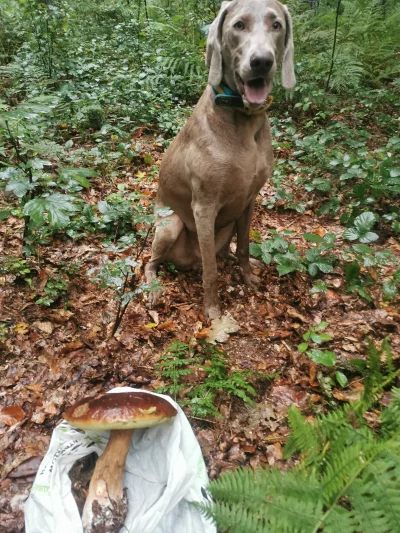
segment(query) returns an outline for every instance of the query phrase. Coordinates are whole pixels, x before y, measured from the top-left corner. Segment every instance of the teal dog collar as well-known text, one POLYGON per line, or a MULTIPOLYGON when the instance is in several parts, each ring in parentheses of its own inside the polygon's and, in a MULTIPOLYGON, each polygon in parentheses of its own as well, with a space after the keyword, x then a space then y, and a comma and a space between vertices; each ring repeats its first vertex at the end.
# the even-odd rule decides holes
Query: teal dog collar
POLYGON ((237 93, 233 91, 228 87, 222 84, 218 86, 213 86, 213 88, 215 95, 214 103, 218 106, 244 108, 242 97, 237 93))

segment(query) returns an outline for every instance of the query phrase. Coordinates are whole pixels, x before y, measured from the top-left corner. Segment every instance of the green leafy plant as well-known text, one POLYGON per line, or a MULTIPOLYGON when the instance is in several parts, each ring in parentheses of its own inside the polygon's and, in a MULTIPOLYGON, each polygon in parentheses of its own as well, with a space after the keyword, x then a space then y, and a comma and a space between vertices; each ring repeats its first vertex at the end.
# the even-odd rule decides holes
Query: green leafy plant
POLYGON ((22 259, 10 255, 6 256, 0 256, 0 272, 4 274, 10 274, 23 279, 29 283, 31 283, 32 267, 28 261, 29 260, 22 259))
MULTIPOLYGON (((64 149, 53 141, 46 141, 41 138, 44 134, 43 117, 46 113, 54 113, 59 99, 53 97, 43 96, 34 98, 6 111, 0 118, 0 144, 2 140, 8 148, 5 170, 0 170, 0 186, 15 198, 18 204, 14 212, 25 219, 24 236, 24 251, 27 255, 32 252, 32 244, 39 243, 43 234, 50 234, 68 226, 73 216, 81 210, 82 203, 75 195, 85 188, 91 187, 88 178, 98 176, 97 172, 87 168, 62 167, 58 169, 58 180, 54 175, 54 163, 43 157, 50 156, 57 159, 64 149)), ((1 210, 1 218, 6 219, 14 209, 1 210)))
POLYGON ((272 378, 268 375, 263 376, 253 372, 239 371, 230 371, 230 358, 226 353, 209 343, 201 342, 198 349, 191 351, 188 345, 178 341, 174 341, 161 358, 158 368, 161 379, 171 382, 158 389, 158 392, 170 394, 184 407, 188 407, 192 416, 203 418, 212 417, 221 417, 217 407, 217 400, 222 393, 239 398, 245 402, 254 405, 253 398, 256 393, 254 387, 249 380, 258 378, 272 378), (201 383, 197 383, 195 379, 199 371, 201 375, 201 383))
POLYGON ((103 228, 107 233, 111 235, 115 242, 115 237, 126 236, 133 228, 140 227, 135 233, 140 236, 146 236, 147 230, 153 223, 155 218, 151 210, 140 203, 140 199, 144 196, 138 193, 126 191, 123 184, 118 187, 118 192, 113 193, 98 203, 97 208, 101 216, 99 217, 103 228))
POLYGON ((376 252, 370 247, 365 244, 357 244, 353 245, 342 253, 342 257, 347 260, 353 258, 355 258, 362 266, 367 268, 374 267, 378 267, 389 264, 395 261, 392 252, 389 250, 383 250, 376 252))
POLYGON ((303 238, 307 241, 317 243, 318 245, 306 251, 306 256, 307 268, 310 275, 314 277, 320 272, 325 273, 333 272, 334 266, 333 266, 337 258, 333 255, 324 253, 328 250, 334 248, 334 243, 336 239, 335 235, 331 233, 328 233, 323 237, 313 234, 303 234, 303 238))
POLYGON ((292 232, 288 231, 284 231, 280 234, 274 230, 269 230, 273 237, 273 238, 260 244, 258 243, 250 243, 250 254, 255 257, 261 258, 264 263, 268 265, 273 261, 277 264, 277 269, 280 276, 296 271, 303 271, 306 269, 303 263, 303 260, 300 255, 294 244, 289 244, 283 237, 283 235, 292 235, 292 232))
POLYGON ((326 293, 328 289, 326 283, 321 280, 318 280, 313 286, 310 291, 312 293, 310 294, 326 293))
POLYGON ((6 323, 0 322, 0 342, 4 342, 5 341, 9 331, 9 328, 8 328, 6 323))
POLYGON ((62 263, 56 273, 48 278, 39 296, 34 302, 38 305, 50 306, 57 303, 61 300, 65 300, 65 307, 68 303, 68 291, 71 279, 77 276, 81 267, 81 263, 76 261, 74 262, 70 262, 62 263))
POLYGON ((377 240, 380 237, 375 233, 370 231, 373 226, 375 225, 377 218, 372 212, 366 212, 356 217, 353 223, 353 227, 347 229, 343 234, 343 238, 351 241, 358 240, 362 243, 366 243, 367 244, 377 240))
POLYGON ((77 119, 82 121, 82 126, 85 128, 95 130, 100 130, 105 122, 105 115, 104 111, 102 107, 98 105, 90 105, 82 108, 78 114, 77 119))
POLYGON ((180 392, 184 390, 186 386, 182 379, 187 376, 195 373, 190 367, 190 365, 197 361, 191 356, 189 347, 187 344, 180 341, 173 341, 164 354, 160 359, 158 366, 158 369, 163 380, 170 382, 169 385, 159 388, 157 392, 166 392, 169 394, 176 400, 180 392))
POLYGON ((383 294, 385 300, 390 301, 394 300, 397 296, 399 291, 400 283, 400 268, 394 274, 391 279, 387 280, 382 286, 382 290, 383 294))
MULTIPOLYGON (((160 285, 156 279, 153 284, 142 283, 138 283, 135 269, 138 265, 137 259, 134 259, 131 255, 122 259, 118 259, 114 261, 109 260, 99 266, 94 267, 88 270, 87 274, 93 282, 98 283, 99 287, 103 289, 107 288, 113 290, 113 298, 118 301, 118 306, 114 323, 112 328, 111 335, 114 335, 118 328, 129 304, 138 295, 160 289, 160 285)), ((140 254, 145 244, 139 249, 138 254, 140 254)))
POLYGON ((34 302, 38 305, 50 306, 58 300, 66 296, 67 294, 69 282, 61 273, 57 275, 49 278, 43 290, 43 295, 34 302))
POLYGON ((321 364, 325 366, 332 367, 336 364, 336 356, 333 352, 310 347, 310 343, 313 343, 319 346, 324 343, 332 340, 332 336, 327 333, 323 333, 328 326, 328 323, 322 321, 315 327, 310 327, 303 335, 304 342, 298 345, 298 351, 301 353, 306 353, 310 359, 316 363, 321 364))
POLYGON ((325 253, 329 250, 334 248, 334 243, 336 238, 334 234, 328 233, 323 237, 313 234, 303 234, 303 238, 307 241, 319 244, 309 249, 308 248, 303 258, 294 243, 290 243, 283 237, 292 235, 292 232, 283 230, 280 234, 274 230, 269 230, 273 237, 271 240, 259 243, 250 243, 250 254, 255 257, 260 258, 265 264, 269 265, 272 261, 276 263, 279 275, 282 276, 297 271, 304 271, 307 269, 310 275, 314 277, 321 273, 328 273, 333 271, 334 265, 336 258, 334 255, 325 253))
POLYGON ((363 415, 374 405, 378 394, 394 380, 399 373, 394 368, 390 352, 384 348, 388 357, 386 371, 382 371, 380 364, 381 350, 370 344, 369 353, 369 371, 364 381, 365 391, 362 399, 357 403, 347 405, 330 413, 317 416, 312 424, 295 408, 290 408, 288 415, 291 432, 285 448, 286 458, 296 454, 300 459, 295 467, 283 473, 277 469, 240 470, 226 473, 209 485, 208 490, 214 501, 196 505, 204 514, 214 520, 221 532, 237 533, 284 532, 315 533, 319 531, 337 533, 338 528, 345 533, 369 532, 378 533, 396 533, 400 519, 400 389, 392 388, 390 405, 382 411, 379 426, 369 427, 363 415))
POLYGON ((346 292, 356 292, 360 296, 369 302, 373 301, 371 296, 366 288, 374 284, 372 280, 367 279, 361 275, 361 269, 359 264, 356 260, 351 262, 344 265, 346 284, 346 292))

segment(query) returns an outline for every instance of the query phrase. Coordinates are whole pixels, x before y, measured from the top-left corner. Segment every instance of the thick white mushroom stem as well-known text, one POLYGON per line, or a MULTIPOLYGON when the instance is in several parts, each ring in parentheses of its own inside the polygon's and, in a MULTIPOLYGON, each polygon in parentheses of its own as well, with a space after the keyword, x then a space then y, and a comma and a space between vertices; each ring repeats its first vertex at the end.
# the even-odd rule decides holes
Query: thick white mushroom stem
POLYGON ((83 529, 85 533, 117 533, 122 526, 128 509, 128 502, 122 486, 124 474, 126 458, 130 447, 131 439, 134 429, 112 430, 108 443, 103 453, 98 459, 89 487, 88 495, 85 504, 82 516, 83 529))

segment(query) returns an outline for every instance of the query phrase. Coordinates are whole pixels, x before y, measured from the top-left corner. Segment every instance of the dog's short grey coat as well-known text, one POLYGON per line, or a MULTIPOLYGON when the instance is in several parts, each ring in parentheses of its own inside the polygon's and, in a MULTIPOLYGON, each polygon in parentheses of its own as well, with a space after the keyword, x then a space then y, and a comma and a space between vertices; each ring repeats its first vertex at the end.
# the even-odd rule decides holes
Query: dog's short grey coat
MULTIPOLYGON (((179 268, 188 269, 203 264, 204 313, 212 319, 221 315, 217 286, 217 254, 228 254, 232 235, 237 234, 237 256, 245 282, 248 286, 256 286, 260 280, 251 272, 249 260, 249 230, 256 196, 270 176, 273 163, 270 128, 266 113, 250 116, 236 109, 215 106, 213 87, 222 83, 242 94, 245 108, 257 110, 258 106, 248 101, 241 85, 255 77, 251 64, 255 55, 273 58, 273 64, 262 74, 270 91, 278 63, 282 60, 282 86, 292 88, 295 84, 291 17, 287 8, 276 0, 234 0, 223 2, 219 14, 211 26, 208 38, 206 63, 209 69, 209 83, 190 118, 166 152, 160 168, 159 186, 156 202, 157 207, 171 207, 173 215, 159 219, 152 247, 152 258, 145 268, 147 283, 155 280, 157 267, 163 261, 172 261, 179 268)), ((153 305, 159 296, 158 292, 154 292, 149 299, 153 305)))

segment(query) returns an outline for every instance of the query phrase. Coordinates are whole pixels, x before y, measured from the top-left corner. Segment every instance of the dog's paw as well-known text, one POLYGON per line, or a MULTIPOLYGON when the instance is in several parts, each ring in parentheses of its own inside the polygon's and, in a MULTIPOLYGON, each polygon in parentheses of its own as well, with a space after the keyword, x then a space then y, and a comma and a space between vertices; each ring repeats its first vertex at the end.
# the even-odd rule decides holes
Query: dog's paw
POLYGON ((204 305, 204 313, 206 317, 211 319, 212 320, 218 318, 220 318, 221 315, 221 311, 219 305, 204 305))
POLYGON ((245 275, 244 276, 244 282, 248 287, 253 289, 257 289, 261 281, 261 280, 259 277, 252 273, 249 274, 245 275))
POLYGON ((261 270, 261 269, 265 268, 265 264, 260 261, 259 260, 254 258, 250 258, 249 261, 251 268, 257 269, 261 270))
POLYGON ((154 290, 149 293, 148 298, 149 307, 152 308, 156 306, 159 301, 160 297, 162 293, 162 289, 156 289, 158 290, 154 290))
POLYGON ((218 253, 217 256, 218 258, 224 260, 222 261, 227 261, 231 262, 235 264, 238 264, 238 260, 237 256, 229 252, 230 253, 218 253))

